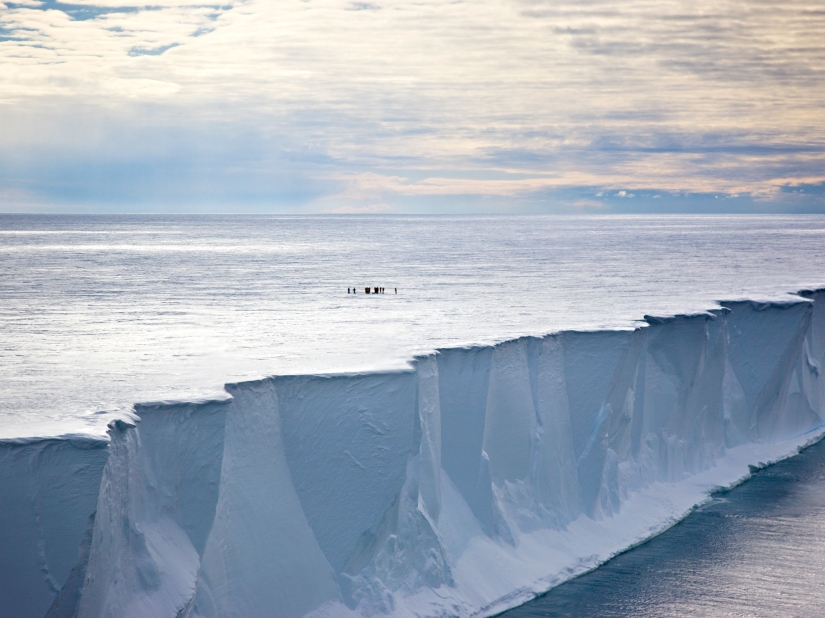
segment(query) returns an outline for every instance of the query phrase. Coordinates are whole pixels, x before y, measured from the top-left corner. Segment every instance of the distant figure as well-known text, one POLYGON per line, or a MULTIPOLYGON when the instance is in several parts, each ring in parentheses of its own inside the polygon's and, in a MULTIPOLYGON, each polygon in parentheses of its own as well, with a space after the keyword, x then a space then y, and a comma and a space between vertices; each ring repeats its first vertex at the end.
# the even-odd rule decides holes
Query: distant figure
POLYGON ((368 287, 365 288, 365 293, 368 294, 370 294, 370 288, 368 287))
POLYGON ((397 288, 394 288, 395 292, 396 295, 397 293, 397 288))
POLYGON ((347 290, 347 293, 350 294, 350 288, 348 286, 347 290))
POLYGON ((378 294, 378 287, 374 287, 373 290, 374 288, 374 293, 377 294, 378 294))

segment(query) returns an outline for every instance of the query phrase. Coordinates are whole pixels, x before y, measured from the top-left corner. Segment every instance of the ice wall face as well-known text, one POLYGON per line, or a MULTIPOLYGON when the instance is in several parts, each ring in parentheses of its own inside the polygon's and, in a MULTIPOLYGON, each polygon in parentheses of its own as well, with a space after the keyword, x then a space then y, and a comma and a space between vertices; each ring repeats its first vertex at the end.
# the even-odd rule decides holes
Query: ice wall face
MULTIPOLYGON (((541 338, 527 337, 495 346, 447 350, 415 360, 411 371, 344 376, 289 376, 227 386, 228 401, 137 407, 140 422, 113 424, 109 451, 98 448, 81 457, 86 500, 73 506, 71 532, 28 511, 3 509, 3 534, 12 526, 30 530, 5 558, 0 594, 22 607, 26 600, 14 591, 42 589, 21 615, 49 616, 267 617, 336 616, 438 616, 491 615, 541 592, 659 530, 689 510, 713 488, 740 480, 751 465, 785 456, 820 432, 824 422, 825 292, 809 292, 806 299, 784 303, 733 302, 705 315, 647 320, 647 325, 632 331, 566 332, 541 338), (44 572, 40 538, 64 550, 44 572), (15 560, 32 563, 18 574, 9 565, 15 560)), ((65 484, 43 476, 41 450, 69 448, 59 443, 15 446, 14 464, 25 469, 15 487, 42 496, 65 484)), ((15 486, 9 472, 3 485, 15 486)))
POLYGON ((302 615, 337 594, 333 572, 321 551, 300 502, 291 479, 281 427, 278 394, 270 380, 228 388, 234 397, 226 418, 225 441, 219 489, 214 517, 197 577, 197 587, 182 615, 220 618, 273 616, 273 608, 277 608, 277 615, 289 618, 302 615))
POLYGON ((164 615, 173 608, 176 616, 186 608, 194 594, 201 555, 214 519, 224 445, 226 402, 211 402, 207 404, 143 406, 136 409, 142 420, 138 426, 116 421, 111 428, 110 456, 103 472, 85 581, 78 607, 78 616, 140 617, 164 615))
POLYGON ((90 517, 95 510, 102 471, 107 459, 107 444, 103 441, 83 439, 66 439, 16 444, 8 442, 0 443, 0 616, 20 618, 42 618, 50 608, 58 593, 66 584, 80 560, 81 544, 91 526, 90 517))

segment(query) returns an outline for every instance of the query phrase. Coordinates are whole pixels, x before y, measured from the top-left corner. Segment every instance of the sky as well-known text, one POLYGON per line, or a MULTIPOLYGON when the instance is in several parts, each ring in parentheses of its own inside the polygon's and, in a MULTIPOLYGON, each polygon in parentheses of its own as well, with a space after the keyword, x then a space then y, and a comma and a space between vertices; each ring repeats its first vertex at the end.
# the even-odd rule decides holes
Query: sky
POLYGON ((825 4, 820 2, 752 0, 463 0, 252 0, 211 5, 201 0, 22 0, 0 4, 0 212, 291 212, 295 213, 634 212, 825 212, 825 4))

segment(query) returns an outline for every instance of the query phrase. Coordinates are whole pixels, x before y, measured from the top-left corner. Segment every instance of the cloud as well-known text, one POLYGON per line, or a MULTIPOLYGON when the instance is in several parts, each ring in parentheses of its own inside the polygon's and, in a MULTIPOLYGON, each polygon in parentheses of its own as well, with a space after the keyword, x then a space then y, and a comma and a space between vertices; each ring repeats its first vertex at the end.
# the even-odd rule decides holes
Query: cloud
POLYGON ((8 2, 0 22, 0 187, 28 190, 50 200, 93 199, 140 203, 150 199, 205 199, 317 208, 319 203, 402 204, 463 197, 533 205, 558 191, 587 187, 641 197, 640 192, 749 195, 764 204, 790 199, 781 187, 825 182, 825 73, 825 14, 802 2, 664 1, 482 0, 472 3, 432 0, 371 3, 342 0, 249 1, 208 4, 194 0, 80 0, 71 2, 8 2), (100 171, 116 161, 122 193, 100 171))
POLYGON ((570 206, 578 210, 584 211, 595 210, 604 210, 609 208, 609 205, 600 201, 589 199, 579 199, 570 203, 570 206))

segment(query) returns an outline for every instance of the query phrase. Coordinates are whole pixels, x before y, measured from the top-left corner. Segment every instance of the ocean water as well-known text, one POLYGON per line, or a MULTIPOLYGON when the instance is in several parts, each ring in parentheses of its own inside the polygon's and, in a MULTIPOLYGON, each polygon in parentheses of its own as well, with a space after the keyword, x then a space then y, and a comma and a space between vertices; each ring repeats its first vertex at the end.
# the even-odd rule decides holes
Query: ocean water
POLYGON ((103 435, 108 419, 129 410, 134 402, 208 397, 221 393, 223 383, 277 374, 345 372, 401 368, 415 355, 441 347, 483 343, 568 329, 629 328, 644 316, 699 312, 714 306, 717 299, 778 297, 802 288, 825 285, 825 216, 650 216, 592 217, 518 216, 413 217, 401 216, 0 216, 0 438, 82 433, 103 435), (385 295, 364 295, 364 286, 385 286, 385 295))
POLYGON ((712 495, 712 499, 670 530, 585 575, 562 584, 540 598, 500 615, 504 618, 545 618, 566 616, 612 618, 752 617, 819 618, 825 614, 825 441, 821 441, 798 455, 757 472, 750 480, 728 492, 712 495))

